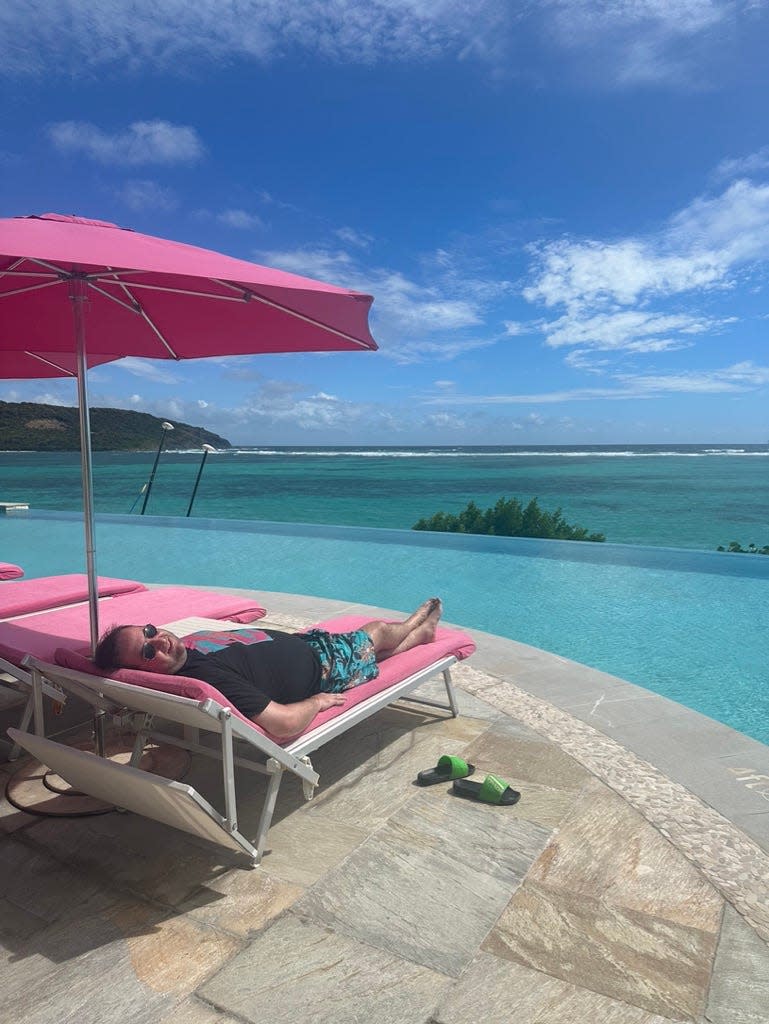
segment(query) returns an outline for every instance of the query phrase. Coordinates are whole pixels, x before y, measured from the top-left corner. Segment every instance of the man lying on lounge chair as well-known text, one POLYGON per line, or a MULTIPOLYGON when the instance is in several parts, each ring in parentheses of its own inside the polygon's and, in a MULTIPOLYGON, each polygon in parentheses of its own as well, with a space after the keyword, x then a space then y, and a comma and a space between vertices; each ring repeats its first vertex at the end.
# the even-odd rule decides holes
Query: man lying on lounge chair
POLYGON ((245 642, 227 640, 218 646, 208 633, 203 651, 188 647, 174 634, 151 625, 140 626, 120 625, 107 632, 97 647, 93 660, 100 669, 134 668, 164 674, 180 674, 203 681, 217 688, 236 708, 277 739, 300 734, 319 712, 344 703, 344 691, 378 676, 377 661, 433 640, 443 607, 439 598, 430 598, 402 622, 373 621, 350 633, 331 633, 315 629, 299 635, 270 630, 244 629, 245 642))

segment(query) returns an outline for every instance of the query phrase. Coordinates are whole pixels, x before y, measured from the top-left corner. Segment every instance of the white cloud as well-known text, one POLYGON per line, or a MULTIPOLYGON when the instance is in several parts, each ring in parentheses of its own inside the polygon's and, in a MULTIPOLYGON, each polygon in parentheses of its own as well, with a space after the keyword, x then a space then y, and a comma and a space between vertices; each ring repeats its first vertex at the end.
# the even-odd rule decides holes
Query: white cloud
POLYGON ((364 249, 369 247, 373 240, 373 237, 350 227, 342 227, 334 232, 336 236, 343 242, 349 245, 364 249))
MULTIPOLYGON (((653 399, 676 394, 737 394, 755 391, 769 384, 769 366, 761 366, 748 361, 713 370, 690 370, 670 373, 646 374, 615 373, 616 386, 568 389, 549 392, 487 395, 455 395, 451 397, 452 404, 479 406, 556 404, 575 401, 653 399)), ((445 397, 426 397, 422 403, 428 405, 441 404, 445 397)))
POLYGON ((178 201, 173 190, 148 179, 133 179, 124 183, 115 193, 128 207, 136 211, 150 210, 169 211, 176 208, 178 201))
POLYGON ((620 350, 639 352, 657 352, 682 348, 693 344, 687 336, 714 332, 725 322, 682 314, 666 314, 649 312, 642 310, 626 310, 609 313, 601 313, 580 319, 567 315, 542 327, 547 345, 554 348, 577 345, 605 351, 620 350))
POLYGON ((719 53, 742 11, 756 11, 761 0, 544 0, 515 4, 505 0, 371 0, 365 5, 353 0, 241 0, 236 4, 200 0, 192 7, 181 0, 135 0, 130 4, 109 0, 87 5, 75 0, 6 1, 0 8, 0 50, 3 54, 2 71, 10 75, 50 75, 53 69, 79 77, 107 67, 137 73, 150 66, 154 72, 188 73, 194 64, 217 64, 234 57, 265 63, 301 53, 333 62, 362 64, 473 59, 500 73, 528 71, 542 49, 556 52, 558 73, 563 74, 567 56, 578 65, 615 83, 688 82, 695 68, 719 53))
POLYGON ((714 175, 717 179, 726 180, 750 176, 769 169, 769 146, 765 146, 757 151, 744 157, 723 159, 715 168, 714 175))
POLYGON ((467 426, 466 420, 452 413, 446 412, 440 412, 425 417, 424 424, 428 428, 442 431, 447 430, 459 432, 465 430, 467 426))
POLYGON ((157 383, 176 383, 181 381, 185 378, 175 370, 176 364, 163 360, 147 360, 136 357, 129 356, 110 364, 116 368, 126 370, 129 374, 157 383), (170 369, 171 364, 175 369, 170 369))
POLYGON ((695 370, 659 375, 617 375, 618 381, 625 382, 640 394, 646 392, 656 395, 663 393, 742 393, 752 391, 769 383, 769 367, 758 366, 752 362, 747 361, 724 368, 708 371, 699 371, 695 370))
MULTIPOLYGON (((525 300, 550 308, 561 306, 565 312, 557 319, 529 324, 544 335, 547 345, 554 348, 570 346, 604 351, 659 352, 690 346, 698 335, 719 333, 734 317, 715 318, 688 311, 662 312, 649 309, 650 303, 674 299, 693 301, 700 293, 730 289, 738 278, 769 259, 769 186, 739 179, 719 195, 698 198, 672 216, 657 234, 611 241, 562 239, 531 247, 534 259, 530 283, 522 290, 525 300)), ((527 325, 514 321, 506 325, 509 335, 522 333, 527 325)))
POLYGON ((727 268, 720 254, 715 252, 691 252, 680 254, 663 251, 664 240, 628 239, 609 243, 594 241, 576 242, 565 240, 547 244, 532 250, 537 264, 537 274, 534 283, 524 290, 524 297, 531 302, 540 302, 549 307, 560 305, 576 308, 609 301, 628 306, 643 297, 674 294, 699 288, 723 284, 727 268))
MULTIPOLYGON (((265 251, 254 254, 259 262, 375 295, 371 322, 383 355, 405 364, 431 359, 448 360, 473 350, 494 344, 498 339, 496 333, 488 337, 478 336, 477 329, 484 326, 484 304, 471 296, 458 299, 453 293, 453 276, 434 278, 428 286, 408 278, 404 273, 386 268, 364 267, 342 250, 304 249, 289 251, 265 251), (463 333, 471 329, 474 335, 468 337, 463 333)), ((490 281, 487 294, 499 294, 490 281)))
POLYGON ((206 151, 194 127, 175 124, 162 120, 133 122, 125 131, 109 133, 89 122, 67 121, 50 124, 47 129, 48 137, 57 149, 66 153, 81 153, 102 164, 109 165, 135 166, 145 164, 156 164, 165 165, 194 162, 202 157, 206 151))
POLYGON ((52 392, 38 393, 31 401, 42 404, 63 407, 69 407, 72 403, 62 396, 52 392))
POLYGON ((248 230, 259 229, 263 227, 263 221, 258 215, 250 213, 241 209, 228 209, 217 214, 216 218, 220 223, 233 228, 241 230, 248 230))
POLYGON ((542 0, 543 6, 552 12, 550 28, 561 47, 580 55, 585 68, 613 78, 619 84, 645 84, 672 83, 690 85, 696 82, 696 69, 708 52, 716 53, 723 48, 730 29, 737 28, 737 19, 743 10, 751 6, 750 0, 542 0))
POLYGON ((393 60, 424 60, 473 52, 481 55, 492 49, 498 23, 508 20, 504 0, 477 0, 471 5, 453 0, 370 0, 365 6, 354 0, 338 0, 333 5, 321 0, 245 0, 228 6, 215 0, 200 0, 192 7, 179 0, 135 0, 129 5, 113 0, 87 5, 57 0, 40 0, 35 7, 11 0, 0 9, 0 44, 5 72, 44 74, 53 57, 72 74, 83 74, 102 65, 122 66, 135 72, 144 67, 182 72, 195 61, 217 62, 230 56, 243 56, 263 63, 280 57, 293 48, 336 62, 370 64, 393 60))

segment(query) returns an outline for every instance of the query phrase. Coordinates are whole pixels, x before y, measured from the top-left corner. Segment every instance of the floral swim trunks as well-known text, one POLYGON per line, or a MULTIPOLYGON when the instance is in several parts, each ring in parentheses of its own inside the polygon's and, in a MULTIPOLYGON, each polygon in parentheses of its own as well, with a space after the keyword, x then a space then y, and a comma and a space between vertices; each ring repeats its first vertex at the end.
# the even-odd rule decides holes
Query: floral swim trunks
POLYGON ((377 677, 378 669, 372 639, 363 629, 345 633, 331 633, 318 629, 312 629, 300 635, 312 647, 320 660, 322 675, 320 686, 320 692, 340 693, 377 677))

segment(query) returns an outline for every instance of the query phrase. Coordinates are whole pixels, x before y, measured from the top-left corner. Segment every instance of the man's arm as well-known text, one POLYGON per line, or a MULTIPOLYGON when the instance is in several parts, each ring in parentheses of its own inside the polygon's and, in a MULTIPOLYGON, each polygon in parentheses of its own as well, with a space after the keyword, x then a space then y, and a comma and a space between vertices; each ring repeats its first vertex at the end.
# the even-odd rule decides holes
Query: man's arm
POLYGON ((261 713, 252 717, 253 721, 277 739, 288 738, 302 732, 318 713, 334 706, 342 705, 345 701, 345 694, 325 693, 318 693, 298 702, 286 705, 272 700, 261 713))

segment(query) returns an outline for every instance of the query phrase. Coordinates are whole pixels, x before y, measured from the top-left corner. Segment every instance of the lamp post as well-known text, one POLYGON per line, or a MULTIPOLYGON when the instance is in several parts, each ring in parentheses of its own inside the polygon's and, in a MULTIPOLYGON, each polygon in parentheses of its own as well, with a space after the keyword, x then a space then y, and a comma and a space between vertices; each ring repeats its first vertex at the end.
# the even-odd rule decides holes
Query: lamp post
POLYGON ((154 479, 160 456, 165 440, 167 432, 174 430, 174 426, 165 420, 161 425, 163 430, 151 472, 144 495, 144 500, 140 512, 142 516, 145 512, 154 479))
POLYGON ((202 444, 203 455, 199 467, 194 486, 186 513, 186 517, 190 516, 193 505, 206 460, 209 453, 216 451, 214 447, 206 443, 202 444))

